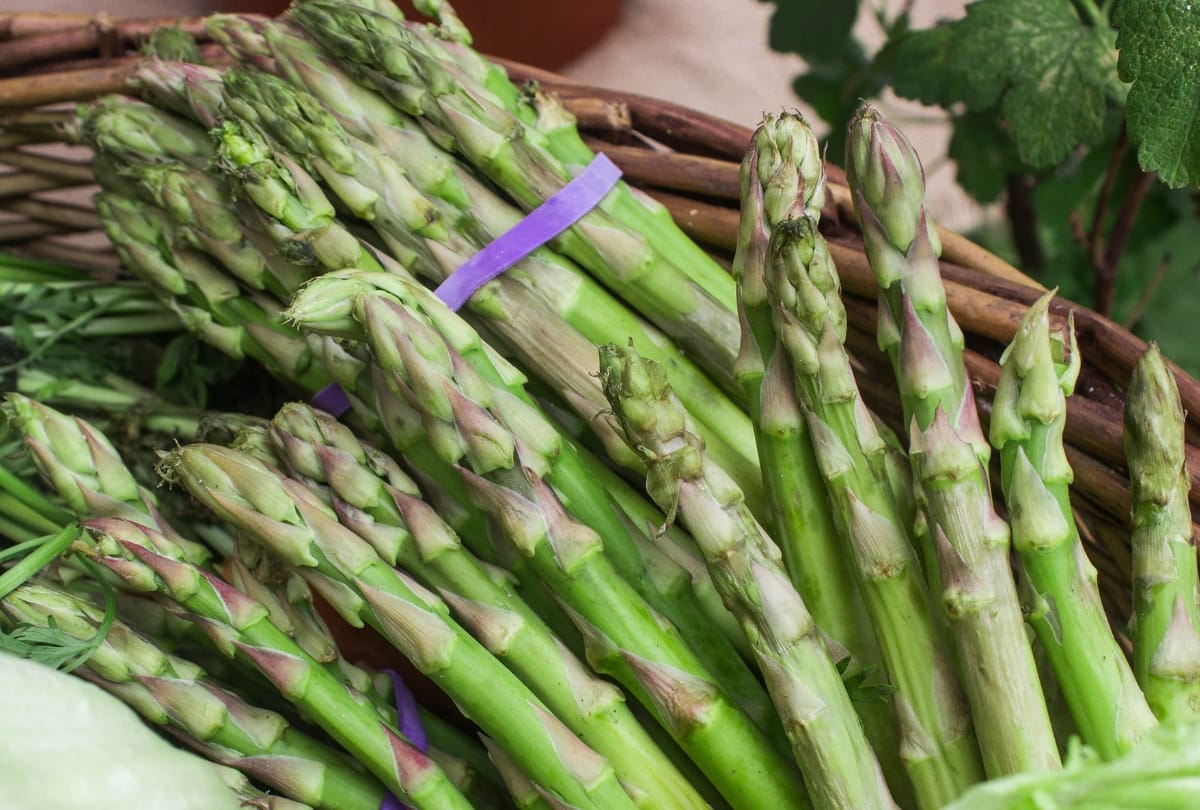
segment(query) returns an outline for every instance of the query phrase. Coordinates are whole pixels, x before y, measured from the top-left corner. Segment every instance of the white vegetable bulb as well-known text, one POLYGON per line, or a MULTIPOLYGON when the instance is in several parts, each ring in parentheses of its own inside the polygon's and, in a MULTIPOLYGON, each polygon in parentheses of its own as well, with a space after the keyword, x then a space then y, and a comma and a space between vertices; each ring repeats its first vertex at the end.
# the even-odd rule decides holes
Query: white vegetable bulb
POLYGON ((172 746, 147 727, 129 707, 92 684, 33 662, 0 653, 0 810, 130 810, 238 810, 240 802, 211 763, 172 746))

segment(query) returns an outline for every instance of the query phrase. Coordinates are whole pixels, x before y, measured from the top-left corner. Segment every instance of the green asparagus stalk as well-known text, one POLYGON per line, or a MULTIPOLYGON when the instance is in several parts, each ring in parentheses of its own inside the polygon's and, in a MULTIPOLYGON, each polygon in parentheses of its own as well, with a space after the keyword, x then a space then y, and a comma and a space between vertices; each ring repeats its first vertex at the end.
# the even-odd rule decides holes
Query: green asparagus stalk
POLYGON ((645 563, 613 503, 610 492, 632 488, 577 449, 538 410, 519 383, 499 368, 476 333, 423 287, 400 279, 375 278, 364 290, 362 276, 337 274, 321 280, 331 285, 325 289, 311 284, 293 304, 291 315, 306 327, 363 337, 372 348, 377 363, 391 375, 388 383, 414 405, 437 453, 446 464, 468 464, 478 475, 534 467, 561 496, 569 513, 604 538, 604 556, 649 605, 675 623, 707 667, 717 675, 721 684, 764 730, 773 728, 774 716, 764 692, 729 643, 706 618, 691 593, 682 593, 669 603, 647 576, 645 563))
POLYGON ((767 285, 777 329, 794 371, 794 382, 835 513, 837 530, 854 568, 891 683, 897 688, 893 699, 901 730, 900 754, 922 807, 940 809, 984 776, 968 706, 946 646, 929 611, 929 598, 903 515, 895 504, 886 461, 886 446, 860 396, 844 346, 845 320, 836 270, 813 218, 802 216, 779 223, 771 240, 767 285))
POLYGON ((661 367, 624 348, 608 346, 600 348, 605 389, 632 446, 641 447, 649 468, 647 488, 661 508, 682 519, 696 537, 717 586, 744 627, 785 727, 814 806, 851 808, 896 807, 881 770, 832 660, 809 612, 784 571, 778 547, 746 509, 736 485, 705 458, 700 441, 685 428, 680 405, 670 392, 661 367))
POLYGON ((467 356, 481 362, 489 359, 472 330, 415 284, 403 293, 398 279, 392 284, 405 298, 371 295, 322 297, 292 309, 311 325, 322 319, 326 330, 348 329, 356 322, 375 352, 377 362, 391 373, 390 383, 418 408, 430 439, 444 460, 467 463, 474 472, 462 471, 482 506, 503 520, 509 508, 532 509, 533 536, 524 536, 525 527, 512 525, 519 551, 586 626, 585 638, 594 632, 619 633, 604 657, 604 667, 615 670, 626 687, 660 717, 679 710, 678 705, 664 705, 644 682, 656 669, 640 670, 617 652, 625 646, 650 669, 668 665, 692 674, 704 684, 703 701, 713 704, 714 717, 696 729, 694 717, 668 719, 663 722, 724 794, 744 803, 749 795, 766 790, 786 803, 797 785, 787 785, 786 764, 774 770, 761 764, 776 756, 760 733, 728 703, 724 694, 708 695, 714 683, 744 689, 737 679, 745 669, 735 652, 719 653, 710 626, 690 619, 688 640, 707 641, 711 657, 731 675, 713 681, 672 627, 665 627, 639 594, 614 572, 607 558, 620 553, 646 597, 662 602, 649 583, 636 547, 603 491, 597 491, 591 469, 581 465, 570 444, 522 397, 505 387, 503 374, 482 364, 478 372, 467 356), (722 725, 730 727, 728 739, 740 739, 741 760, 755 762, 752 769, 717 756, 712 742, 722 725), (565 502, 585 523, 570 519, 540 480, 537 469, 566 494, 565 502), (556 527, 565 525, 584 559, 555 546, 556 527), (601 546, 592 526, 611 526, 601 546), (514 490, 480 476, 506 479, 514 490), (505 505, 508 499, 519 499, 519 506, 505 505), (756 778, 770 784, 754 786, 756 778), (556 510, 543 516, 542 507, 556 510))
POLYGON ((872 108, 864 108, 851 123, 847 154, 848 179, 863 232, 867 254, 880 289, 879 342, 891 358, 900 387, 904 418, 910 426, 910 456, 932 529, 941 581, 943 606, 948 619, 987 774, 992 777, 1028 770, 1055 769, 1061 764, 1009 565, 1009 527, 994 511, 986 469, 990 451, 982 432, 962 357, 963 335, 947 308, 937 261, 939 244, 924 203, 924 174, 912 145, 872 108))
POLYGON ((1190 482, 1185 460, 1184 416, 1175 382, 1157 346, 1152 344, 1138 361, 1126 393, 1125 424, 1125 449, 1133 492, 1131 548, 1135 613, 1129 626, 1133 644, 1133 670, 1156 717, 1161 721, 1191 722, 1200 719, 1200 612, 1197 602, 1197 565, 1188 498, 1190 482))
MULTIPOLYGON (((423 117, 444 146, 456 148, 485 175, 510 192, 527 211, 542 203, 570 179, 569 169, 543 149, 511 115, 479 95, 473 95, 425 51, 405 27, 394 20, 352 6, 307 1, 292 8, 298 22, 357 77, 370 82, 402 110, 423 117)), ((732 282, 710 260, 685 269, 672 263, 648 241, 654 228, 638 229, 645 222, 624 216, 622 201, 627 193, 620 189, 554 241, 556 245, 649 318, 694 358, 718 382, 734 391, 731 375, 738 337, 732 282)))
POLYGON ((344 686, 269 621, 266 608, 209 573, 186 562, 175 543, 153 529, 120 518, 102 518, 86 523, 91 540, 80 544, 78 550, 108 568, 130 589, 163 593, 192 614, 229 658, 237 655, 250 662, 288 698, 388 787, 404 800, 420 808, 467 808, 471 807, 438 766, 387 725, 380 723, 376 715, 348 698, 344 686))
POLYGON ((148 99, 157 107, 169 109, 198 123, 207 130, 217 128, 225 113, 221 96, 221 72, 217 69, 189 62, 158 57, 143 60, 134 70, 129 83, 139 88, 141 96, 148 99))
POLYGON ((247 455, 217 446, 198 444, 177 449, 163 462, 172 475, 205 505, 248 536, 288 560, 352 625, 370 624, 402 652, 418 669, 440 685, 484 732, 496 740, 538 785, 576 807, 633 807, 632 802, 619 785, 608 762, 573 735, 514 675, 448 616, 448 608, 440 598, 391 566, 369 543, 338 523, 336 514, 300 481, 289 479, 247 455))
POLYGON ((256 226, 252 212, 235 201, 231 191, 220 178, 204 172, 168 166, 140 168, 136 175, 147 197, 171 215, 177 225, 174 235, 184 245, 211 255, 241 283, 253 290, 270 290, 272 294, 283 297, 289 296, 313 275, 312 268, 292 262, 272 249, 270 237, 256 226))
POLYGON ((78 122, 78 137, 93 146, 97 153, 122 162, 133 160, 144 163, 161 164, 180 163, 196 168, 202 168, 210 158, 212 151, 211 140, 203 129, 190 122, 138 100, 120 96, 108 96, 80 108, 78 122))
MULTIPOLYGON (((430 172, 427 165, 454 164, 410 123, 405 129, 376 126, 367 141, 354 137, 314 98, 265 73, 233 70, 224 77, 230 106, 256 117, 291 154, 307 158, 329 187, 375 229, 387 244, 401 243, 422 257, 411 269, 437 284, 521 218, 520 214, 477 180, 460 171, 430 172), (452 204, 437 194, 451 182, 457 190, 452 204)), ((753 494, 761 487, 749 420, 670 340, 641 320, 569 262, 542 247, 474 296, 468 308, 528 366, 553 386, 572 391, 601 407, 604 399, 596 382, 594 344, 628 339, 671 368, 675 381, 718 459, 753 494), (562 354, 576 357, 576 362, 563 362, 562 354), (548 331, 556 335, 552 343, 545 339, 548 331)))
POLYGON ((178 316, 186 327, 234 358, 249 356, 260 362, 278 376, 314 391, 328 383, 326 373, 314 364, 311 352, 297 331, 282 322, 279 305, 265 296, 241 295, 235 282, 223 273, 203 255, 191 249, 171 243, 171 219, 159 209, 119 195, 103 193, 96 200, 107 234, 128 269, 151 286, 178 316))
MULTIPOLYGON (((211 681, 203 670, 188 661, 162 652, 156 645, 118 620, 112 624, 100 645, 84 665, 85 676, 126 702, 152 723, 170 728, 206 756, 247 773, 289 797, 316 807, 377 810, 386 790, 377 780, 350 767, 343 755, 302 734, 279 714, 251 705, 211 681)), ((0 605, 11 620, 33 627, 52 627, 82 641, 94 636, 103 619, 102 612, 85 600, 44 583, 27 583, 6 597, 0 605)))
MULTIPOLYGON (((824 171, 816 136, 798 114, 767 115, 755 132, 741 167, 742 213, 733 269, 738 286, 742 339, 736 375, 746 391, 763 466, 762 480, 768 493, 769 512, 762 518, 781 548, 787 570, 818 626, 848 652, 847 670, 858 673, 880 669, 882 659, 859 590, 850 555, 843 553, 807 422, 793 390, 791 360, 782 350, 768 294, 769 239, 774 228, 795 212, 819 213, 824 197, 824 171)), ((892 787, 903 795, 911 792, 900 762, 900 734, 893 711, 884 703, 859 702, 855 706, 892 787)))
POLYGON ((1001 482, 1012 520, 1013 540, 1027 584, 1021 596, 1029 600, 1024 612, 1044 649, 1082 739, 1108 760, 1126 752, 1157 723, 1113 634, 1099 597, 1096 571, 1087 558, 1077 530, 1068 493, 1073 474, 1063 449, 1062 434, 1066 419, 1065 395, 1072 393, 1081 362, 1071 323, 1066 336, 1050 334, 1048 311, 1053 291, 1029 308, 1003 358, 991 416, 990 441, 1001 453, 1001 482))
POLYGON ((153 29, 140 49, 143 56, 178 60, 200 64, 203 60, 196 38, 177 25, 163 25, 153 29))
POLYGON ((789 360, 777 356, 778 337, 770 314, 765 273, 770 235, 775 226, 795 208, 819 213, 824 195, 824 172, 815 136, 799 115, 766 116, 755 132, 741 167, 742 213, 733 270, 738 286, 742 339, 735 373, 747 394, 763 467, 763 480, 771 510, 766 518, 782 548, 787 568, 821 627, 846 647, 861 665, 879 661, 852 574, 836 546, 831 509, 825 497, 795 498, 791 492, 822 493, 822 481, 805 423, 789 405, 790 381, 784 376, 785 388, 766 376, 767 367, 785 367, 789 360))
POLYGON ((332 418, 299 403, 285 406, 273 420, 272 434, 290 474, 329 486, 340 522, 372 543, 387 562, 398 563, 429 587, 435 588, 466 628, 525 682, 568 727, 612 764, 621 783, 637 797, 640 807, 702 807, 705 803, 639 725, 624 704, 620 691, 591 675, 533 611, 463 547, 451 528, 423 501, 407 476, 385 455, 358 440, 350 430, 332 418), (501 638, 489 631, 501 625, 506 629, 501 638))
POLYGON ((51 489, 59 495, 78 518, 118 517, 153 526, 171 538, 190 562, 204 565, 212 556, 203 545, 180 537, 161 516, 154 493, 139 484, 107 437, 83 419, 66 415, 20 394, 9 393, 1 407, 9 426, 22 436, 38 470, 51 489))
MULTIPOLYGON (((472 94, 508 112, 566 168, 586 166, 596 156, 582 139, 574 119, 553 95, 540 91, 535 83, 529 82, 518 89, 502 68, 470 48, 470 36, 445 3, 428 2, 430 9, 422 11, 440 21, 436 28, 412 22, 403 23, 425 56, 434 61, 472 94)), ((724 273, 700 247, 680 230, 665 207, 632 189, 620 184, 614 203, 637 231, 644 234, 669 261, 705 282, 714 291, 729 289, 724 273)))

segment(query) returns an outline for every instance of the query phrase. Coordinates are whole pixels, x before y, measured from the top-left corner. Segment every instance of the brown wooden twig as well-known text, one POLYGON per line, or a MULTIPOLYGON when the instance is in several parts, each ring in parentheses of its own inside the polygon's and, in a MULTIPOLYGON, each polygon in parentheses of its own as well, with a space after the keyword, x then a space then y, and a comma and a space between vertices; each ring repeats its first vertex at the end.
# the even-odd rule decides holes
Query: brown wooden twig
POLYGON ((628 107, 622 103, 601 99, 576 98, 562 100, 563 107, 574 116, 580 128, 595 133, 603 133, 611 137, 613 134, 627 135, 632 128, 632 118, 628 107))
POLYGON ((23 196, 34 193, 76 186, 81 184, 65 182, 60 178, 27 171, 18 171, 0 175, 0 199, 23 196))
POLYGON ((61 102, 86 100, 108 93, 121 92, 129 90, 127 82, 133 66, 126 64, 117 66, 101 67, 57 73, 0 79, 0 107, 32 107, 61 102))
POLYGON ((122 264, 116 254, 48 240, 38 239, 14 246, 19 252, 35 257, 64 263, 99 272, 112 273, 120 271, 122 264))
POLYGON ((64 230, 77 231, 99 230, 103 225, 93 208, 61 202, 50 202, 28 198, 0 201, 0 209, 13 213, 22 215, 34 221, 55 226, 64 230))
POLYGON ((178 26, 197 39, 204 40, 208 39, 203 17, 123 17, 113 18, 104 14, 47 12, 0 12, 0 39, 14 39, 38 36, 87 27, 100 19, 124 38, 132 40, 145 38, 155 27, 178 26))
POLYGON ((28 220, 20 221, 0 222, 0 246, 6 246, 11 243, 20 243, 68 232, 65 228, 43 222, 28 220))
POLYGON ((1094 305, 1096 311, 1105 316, 1111 315, 1117 271, 1139 211, 1149 191, 1155 183, 1156 176, 1137 168, 1116 215, 1102 259, 1098 263, 1093 256, 1093 270, 1095 274, 1094 305))
POLYGON ((612 144, 593 138, 585 138, 594 151, 602 151, 623 171, 626 180, 641 184, 714 197, 737 198, 740 194, 737 166, 726 161, 702 156, 673 153, 657 153, 644 148, 612 144))
POLYGON ((64 185, 71 184, 86 184, 94 181, 94 176, 90 161, 82 161, 16 150, 0 150, 0 164, 62 180, 64 185))
POLYGON ((738 212, 728 207, 705 202, 653 188, 647 188, 646 193, 665 206, 681 229, 700 244, 730 254, 736 249, 738 212))

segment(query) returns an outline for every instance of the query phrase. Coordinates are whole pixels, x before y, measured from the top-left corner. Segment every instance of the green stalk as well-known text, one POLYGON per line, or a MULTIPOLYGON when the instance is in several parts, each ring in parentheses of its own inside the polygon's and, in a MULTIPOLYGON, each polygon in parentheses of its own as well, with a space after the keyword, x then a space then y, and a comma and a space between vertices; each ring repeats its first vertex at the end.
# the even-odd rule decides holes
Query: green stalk
MULTIPOLYGON (((376 780, 348 766, 343 755, 302 734, 278 713, 251 705, 211 681, 201 668, 183 659, 162 652, 155 644, 117 619, 82 668, 81 674, 122 699, 149 721, 178 733, 192 746, 213 760, 236 768, 289 797, 315 807, 378 810, 385 790, 376 780)), ((103 612, 85 600, 44 583, 28 583, 7 596, 0 605, 12 620, 34 627, 55 629, 81 641, 92 639, 103 620, 103 612)))
POLYGON ((583 808, 633 807, 632 802, 616 781, 611 766, 562 725, 522 683, 452 619, 443 600, 394 568, 366 541, 339 524, 335 513, 299 481, 286 477, 245 454, 217 446, 198 444, 175 450, 164 463, 170 474, 211 510, 289 562, 354 626, 368 622, 402 652, 418 669, 441 686, 484 732, 497 741, 537 783, 569 804, 583 808))
POLYGON ((1066 395, 1072 393, 1081 363, 1071 323, 1067 335, 1051 335, 1048 312, 1052 291, 1028 309, 1001 361, 1002 373, 995 393, 989 438, 1001 455, 1001 482, 1012 519, 1013 540, 1027 584, 1022 593, 1026 616, 1044 649, 1082 739, 1109 760, 1130 750, 1157 723, 1113 634, 1098 593, 1096 570, 1088 560, 1077 530, 1068 494, 1073 474, 1063 450, 1062 435, 1066 419, 1066 395))
POLYGON ((211 574, 186 562, 177 547, 169 538, 149 528, 120 518, 105 518, 86 522, 90 541, 77 544, 77 549, 112 571, 129 589, 161 593, 176 601, 203 626, 227 657, 239 656, 251 663, 291 701, 399 797, 420 808, 470 808, 470 804, 456 789, 439 766, 379 720, 375 713, 348 698, 344 686, 268 620, 268 609, 211 574))
MULTIPOLYGON (((231 107, 247 108, 293 156, 304 156, 332 189, 390 244, 403 243, 422 257, 411 269, 437 284, 522 218, 519 212, 457 166, 409 121, 403 129, 376 123, 359 137, 352 135, 315 98, 266 73, 231 71, 224 80, 231 107), (443 189, 452 184, 456 193, 446 194, 443 189)), ((643 352, 668 366, 684 400, 703 427, 702 434, 718 459, 752 493, 761 487, 749 420, 670 340, 640 319, 567 260, 542 247, 472 297, 468 308, 494 333, 501 337, 519 360, 553 385, 590 397, 601 407, 604 399, 596 383, 594 344, 632 339, 643 352), (583 362, 562 362, 558 355, 571 351, 583 362), (553 354, 544 338, 545 333, 554 334, 553 354)))
POLYGON ((164 164, 178 162, 197 168, 203 167, 211 157, 212 145, 206 131, 192 123, 140 101, 120 96, 107 96, 80 108, 78 123, 81 139, 91 145, 99 154, 123 163, 133 160, 141 163, 164 164))
MULTIPOLYGON (((476 168, 506 190, 528 211, 542 203, 572 178, 568 168, 543 149, 511 115, 482 96, 474 96, 425 51, 409 31, 394 20, 341 4, 306 2, 295 7, 292 13, 305 29, 359 78, 369 81, 395 104, 408 113, 424 117, 443 146, 458 149, 476 168)), ((717 381, 733 390, 731 372, 738 339, 732 282, 709 261, 701 267, 717 270, 701 279, 667 260, 638 228, 645 223, 625 221, 613 203, 622 195, 612 193, 596 208, 555 240, 555 244, 628 301, 671 337, 717 381)))
POLYGON ((359 441, 350 430, 332 418, 299 403, 285 406, 273 420, 272 435, 291 475, 330 486, 340 522, 371 543, 387 562, 400 564, 429 587, 435 588, 464 626, 538 695, 571 730, 612 764, 620 781, 637 797, 639 807, 704 807, 704 802, 636 722, 619 690, 591 675, 529 607, 465 549, 451 529, 420 499, 416 488, 388 457, 359 441), (490 631, 503 626, 500 637, 490 631))
POLYGON ((1189 722, 1200 718, 1200 609, 1197 605, 1197 564, 1188 498, 1190 479, 1185 460, 1184 415, 1174 379, 1157 346, 1152 344, 1138 361, 1126 393, 1125 444, 1133 496, 1131 536, 1134 608, 1130 631, 1133 642, 1133 670, 1155 715, 1161 721, 1189 722))
POLYGON ((235 358, 249 356, 261 363, 277 375, 315 391, 329 382, 325 372, 313 364, 311 354, 297 331, 286 325, 280 316, 278 305, 265 296, 243 295, 234 281, 225 275, 202 254, 172 242, 170 218, 160 209, 118 195, 103 193, 97 198, 97 206, 105 225, 106 232, 127 268, 148 283, 178 315, 186 328, 235 358))
POLYGON ((431 443, 445 464, 467 464, 482 475, 498 469, 515 472, 521 467, 532 467, 560 494, 569 514, 604 537, 604 556, 647 603, 677 625, 702 660, 734 698, 765 729, 774 729, 774 716, 763 690, 729 643, 707 619, 691 593, 681 593, 670 603, 647 576, 646 564, 614 506, 609 490, 629 487, 577 449, 541 414, 522 386, 470 328, 423 287, 400 279, 365 278, 360 274, 336 274, 323 280, 330 285, 311 285, 292 307, 292 317, 310 329, 362 337, 372 348, 377 363, 390 374, 389 384, 417 409, 431 443))
POLYGON ((895 503, 887 465, 886 446, 861 398, 844 345, 845 320, 837 274, 814 219, 803 215, 776 225, 770 246, 767 285, 777 329, 794 373, 794 383, 832 503, 845 558, 852 562, 888 675, 896 690, 893 701, 901 732, 899 752, 921 808, 940 808, 985 777, 969 710, 948 650, 929 611, 929 598, 905 517, 895 503))
POLYGON ((1009 527, 994 511, 987 471, 990 450, 981 430, 973 394, 962 359, 963 335, 947 308, 937 260, 940 247, 924 203, 924 178, 918 157, 907 139, 868 106, 851 122, 847 153, 847 175, 874 275, 880 287, 879 343, 890 354, 899 385, 905 419, 910 427, 910 456, 936 545, 944 611, 948 619, 987 774, 992 777, 1029 770, 1056 769, 1061 763, 1009 564, 1009 527))
MULTIPOLYGON (((474 331, 420 287, 396 279, 391 286, 398 295, 367 294, 316 297, 301 308, 305 324, 334 332, 357 328, 372 346, 377 363, 390 374, 388 383, 416 407, 431 442, 444 461, 469 465, 461 471, 479 504, 500 522, 513 545, 562 600, 585 635, 593 665, 612 672, 660 719, 727 798, 745 805, 751 796, 789 806, 798 787, 765 738, 719 689, 741 687, 733 677, 712 678, 678 634, 614 569, 609 560, 620 556, 634 582, 659 603, 637 549, 610 502, 571 447, 519 391, 507 373, 495 366, 474 331), (686 707, 670 693, 685 688, 686 707), (562 488, 563 503, 550 491, 548 484, 562 488), (593 527, 608 527, 602 545, 593 527), (578 524, 564 510, 564 504, 584 522, 578 524), (726 741, 716 751, 718 736, 726 741)), ((746 669, 731 648, 717 660, 735 678, 746 669)), ((694 622, 696 640, 715 638, 711 626, 694 622)))
POLYGON ((610 346, 600 349, 605 389, 631 445, 642 449, 649 469, 647 488, 660 507, 682 520, 697 540, 715 582, 725 600, 742 623, 789 736, 793 755, 802 772, 814 807, 827 808, 896 808, 878 763, 816 624, 784 571, 777 546, 747 510, 735 484, 705 458, 700 441, 684 427, 681 407, 670 391, 661 367, 624 348, 610 346))
POLYGON ((59 495, 79 519, 102 517, 122 517, 137 522, 151 524, 174 539, 192 562, 203 565, 212 557, 207 548, 176 535, 159 513, 155 494, 139 484, 107 437, 83 419, 66 415, 20 394, 9 393, 2 408, 10 426, 21 435, 38 470, 51 489, 59 495))
MULTIPOLYGON (((780 546, 788 573, 819 627, 845 650, 850 660, 845 664, 854 674, 880 669, 882 659, 858 589, 850 555, 843 553, 808 425, 793 390, 790 358, 782 351, 768 294, 769 239, 776 226, 794 213, 818 214, 824 199, 824 169, 816 136, 799 114, 767 115, 756 130, 741 167, 742 212, 733 269, 738 286, 742 339, 735 372, 749 399, 770 510, 761 517, 780 546)), ((911 794, 900 760, 900 734, 894 714, 886 704, 860 702, 855 705, 894 791, 911 794)))

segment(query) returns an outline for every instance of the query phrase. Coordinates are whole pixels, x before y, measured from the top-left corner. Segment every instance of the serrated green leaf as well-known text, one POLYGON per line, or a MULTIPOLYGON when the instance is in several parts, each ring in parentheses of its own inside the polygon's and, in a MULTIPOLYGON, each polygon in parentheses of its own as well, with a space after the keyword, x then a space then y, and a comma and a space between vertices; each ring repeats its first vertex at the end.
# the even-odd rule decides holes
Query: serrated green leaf
POLYGON ((961 75, 948 69, 951 45, 954 37, 954 23, 944 23, 928 29, 910 31, 889 42, 876 56, 876 64, 887 71, 892 88, 898 95, 930 105, 948 107, 962 100, 969 90, 963 83, 961 75))
POLYGON ((959 185, 978 202, 985 204, 996 201, 1004 191, 1007 178, 1010 174, 1020 172, 1024 168, 1006 131, 1001 128, 993 111, 987 110, 957 116, 952 120, 953 134, 949 143, 947 154, 956 164, 956 179, 959 185))
POLYGON ((1114 35, 1105 28, 1075 29, 1074 34, 1063 33, 1056 52, 1042 54, 1045 58, 1033 74, 1014 82, 1004 97, 1002 108, 1020 159, 1033 167, 1051 166, 1063 160, 1076 145, 1093 141, 1103 133, 1109 86, 1107 78, 1114 66, 1113 53, 1114 35))
POLYGON ((810 63, 821 63, 836 59, 853 42, 851 32, 858 15, 859 0, 845 0, 832 4, 824 0, 775 0, 776 9, 771 18, 769 30, 769 45, 774 51, 796 53, 810 63))
POLYGON ((968 111, 986 110, 998 104, 1020 160, 1037 169, 1061 162, 1075 146, 1102 135, 1108 99, 1119 94, 1113 81, 1116 71, 1114 31, 1101 25, 1085 25, 1072 4, 1063 0, 980 0, 967 6, 965 18, 903 36, 892 47, 889 56, 893 88, 903 96, 946 107, 962 102, 968 111))
POLYGON ((1159 0, 1121 0, 1113 17, 1119 33, 1116 45, 1120 52, 1118 67, 1120 79, 1132 83, 1126 101, 1126 119, 1130 138, 1139 145, 1138 158, 1144 170, 1157 172, 1162 181, 1172 187, 1200 184, 1200 3, 1159 0))

